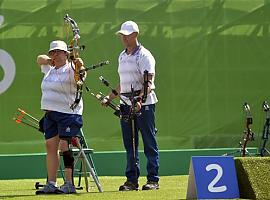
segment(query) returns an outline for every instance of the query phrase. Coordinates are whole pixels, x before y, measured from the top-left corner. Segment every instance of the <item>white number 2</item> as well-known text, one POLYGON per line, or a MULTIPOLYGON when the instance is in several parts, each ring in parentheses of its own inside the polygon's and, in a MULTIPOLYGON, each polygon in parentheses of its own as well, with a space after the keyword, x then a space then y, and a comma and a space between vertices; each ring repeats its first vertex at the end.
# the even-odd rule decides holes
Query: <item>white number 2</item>
POLYGON ((210 164, 206 166, 206 170, 209 171, 214 169, 217 170, 217 174, 216 176, 211 182, 208 186, 209 193, 210 192, 215 192, 213 193, 223 192, 227 190, 227 188, 224 184, 224 186, 215 187, 215 184, 219 181, 222 176, 223 172, 222 167, 219 166, 221 165, 215 164, 210 164))

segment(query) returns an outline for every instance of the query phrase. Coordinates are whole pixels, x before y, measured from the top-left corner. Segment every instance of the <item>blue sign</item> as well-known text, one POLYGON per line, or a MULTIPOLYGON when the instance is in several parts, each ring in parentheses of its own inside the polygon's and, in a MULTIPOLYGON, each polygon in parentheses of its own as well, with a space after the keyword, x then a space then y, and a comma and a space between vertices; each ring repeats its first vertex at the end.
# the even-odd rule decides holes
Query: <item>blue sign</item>
POLYGON ((239 198, 239 191, 237 178, 234 161, 233 157, 229 156, 194 156, 191 160, 190 166, 189 179, 188 185, 187 198, 209 199, 218 198, 239 198))

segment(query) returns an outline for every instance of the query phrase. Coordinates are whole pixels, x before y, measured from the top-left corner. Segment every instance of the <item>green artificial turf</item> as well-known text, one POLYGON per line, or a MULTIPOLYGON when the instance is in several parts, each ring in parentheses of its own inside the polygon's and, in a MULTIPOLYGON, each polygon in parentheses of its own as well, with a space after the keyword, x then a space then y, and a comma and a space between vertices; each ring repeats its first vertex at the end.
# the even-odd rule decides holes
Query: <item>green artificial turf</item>
MULTIPOLYGON (((152 200, 157 199, 168 200, 173 199, 177 200, 186 198, 186 195, 188 183, 188 176, 161 176, 160 181, 160 190, 146 191, 138 190, 140 191, 120 192, 118 190, 119 186, 125 182, 125 177, 115 176, 102 176, 98 178, 103 189, 102 193, 99 192, 94 182, 91 182, 90 192, 88 193, 84 190, 77 190, 77 194, 67 195, 43 195, 35 196, 35 183, 39 181, 43 184, 45 183, 45 179, 29 179, 7 180, 0 180, 0 199, 62 199, 83 200, 87 199, 104 200, 114 200, 118 199, 122 200, 135 199, 133 200, 142 199, 147 199, 152 200)), ((270 158, 247 157, 249 158, 236 158, 236 164, 240 195, 241 198, 250 199, 270 199, 269 187, 270 173, 269 167, 270 165, 270 158)), ((140 188, 146 181, 145 177, 140 177, 140 188)), ((60 177, 58 180, 58 185, 62 185, 63 181, 60 177)), ((76 178, 74 183, 78 184, 78 178, 76 178)), ((84 179, 82 179, 82 185, 84 188, 84 179)))
MULTIPOLYGON (((125 177, 99 177, 99 179, 103 189, 102 193, 98 192, 98 190, 94 183, 91 182, 92 187, 90 188, 90 192, 88 193, 84 190, 77 190, 77 194, 67 195, 39 195, 38 198, 35 194, 35 182, 39 181, 44 184, 45 179, 36 180, 32 179, 16 180, 0 180, 0 199, 25 199, 29 200, 34 199, 62 199, 83 200, 87 199, 104 200, 113 200, 120 199, 125 200, 132 199, 136 200, 143 199, 161 199, 165 200, 170 199, 185 199, 186 195, 188 176, 162 176, 160 180, 160 189, 152 191, 146 191, 138 190, 140 191, 119 192, 118 189, 121 184, 125 181, 125 177)), ((140 178, 140 188, 146 182, 146 178, 140 178)), ((60 178, 59 180, 59 185, 63 182, 60 178)), ((84 180, 82 180, 82 186, 84 186, 84 180)))

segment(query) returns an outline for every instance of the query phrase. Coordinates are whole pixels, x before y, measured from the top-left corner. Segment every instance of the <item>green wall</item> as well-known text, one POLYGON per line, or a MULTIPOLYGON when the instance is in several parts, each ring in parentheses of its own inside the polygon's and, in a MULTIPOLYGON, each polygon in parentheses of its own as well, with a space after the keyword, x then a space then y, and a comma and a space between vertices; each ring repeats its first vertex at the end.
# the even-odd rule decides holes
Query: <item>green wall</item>
MULTIPOLYGON (((245 121, 242 105, 246 100, 250 105, 254 120, 252 128, 256 134, 256 140, 250 146, 258 146, 264 118, 261 107, 262 101, 269 100, 270 48, 270 35, 269 31, 270 15, 270 6, 269 1, 259 0, 139 0, 135 1, 119 0, 0 0, 0 48, 11 55, 15 63, 16 73, 13 81, 6 91, 0 94, 0 153, 22 153, 45 152, 43 136, 36 131, 16 124, 12 119, 16 110, 19 106, 38 118, 42 116, 40 108, 40 84, 42 76, 36 62, 36 55, 47 52, 50 40, 59 39, 68 41, 64 27, 63 17, 67 13, 76 20, 81 31, 81 44, 86 45, 86 49, 80 54, 87 66, 103 60, 110 60, 110 65, 90 72, 86 82, 89 88, 94 92, 101 91, 108 94, 108 89, 99 82, 98 78, 101 74, 114 85, 118 83, 117 66, 117 57, 122 48, 119 38, 115 34, 123 21, 132 20, 137 22, 141 31, 139 40, 147 48, 151 50, 156 59, 156 90, 159 100, 157 107, 157 114, 158 140, 160 149, 200 148, 223 147, 237 147, 243 133, 245 121)), ((109 109, 104 108, 89 94, 84 92, 84 132, 90 146, 96 151, 123 150, 119 122, 109 109)), ((0 92, 4 86, 3 81, 7 75, 5 71, 7 60, 0 53, 0 92)), ((12 67, 7 68, 12 71, 12 67)))
MULTIPOLYGON (((46 157, 44 153, 34 154, 16 154, 0 155, 0 162, 2 173, 0 173, 0 179, 13 179, 36 178, 47 178, 46 167, 46 157)), ((159 174, 160 176, 179 175, 188 175, 189 171, 190 161, 191 156, 220 156, 226 153, 236 152, 239 149, 221 148, 217 149, 214 148, 210 149, 202 149, 160 150, 160 165, 159 174)), ((124 176, 125 168, 125 158, 126 156, 124 151, 107 151, 105 152, 94 152, 92 155, 93 162, 98 175, 101 176, 124 176)), ((142 151, 139 152, 140 160, 141 175, 144 176, 147 174, 146 169, 146 160, 144 155, 142 151)), ((249 153, 253 155, 258 152, 256 148, 248 148, 249 153)), ((76 164, 75 170, 79 169, 80 164, 76 164)), ((234 156, 240 156, 239 152, 231 155, 234 156)), ((59 178, 61 175, 59 172, 59 178)))

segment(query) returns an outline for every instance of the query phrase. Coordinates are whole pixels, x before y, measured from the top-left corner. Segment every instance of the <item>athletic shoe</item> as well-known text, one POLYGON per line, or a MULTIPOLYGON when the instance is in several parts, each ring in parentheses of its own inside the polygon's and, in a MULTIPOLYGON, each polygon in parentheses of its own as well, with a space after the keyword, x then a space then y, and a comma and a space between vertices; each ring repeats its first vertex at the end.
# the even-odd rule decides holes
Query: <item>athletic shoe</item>
POLYGON ((59 189, 59 188, 48 182, 47 183, 42 189, 36 191, 36 195, 49 194, 61 194, 64 193, 60 190, 59 189))
POLYGON ((76 189, 74 185, 73 184, 69 182, 65 182, 61 187, 60 185, 60 189, 63 193, 68 194, 76 193, 76 189))
POLYGON ((144 186, 143 184, 142 190, 155 190, 159 189, 159 185, 158 182, 148 181, 147 182, 144 186))
POLYGON ((129 181, 126 181, 124 184, 119 187, 119 191, 126 191, 139 190, 139 186, 138 183, 134 183, 129 181))

